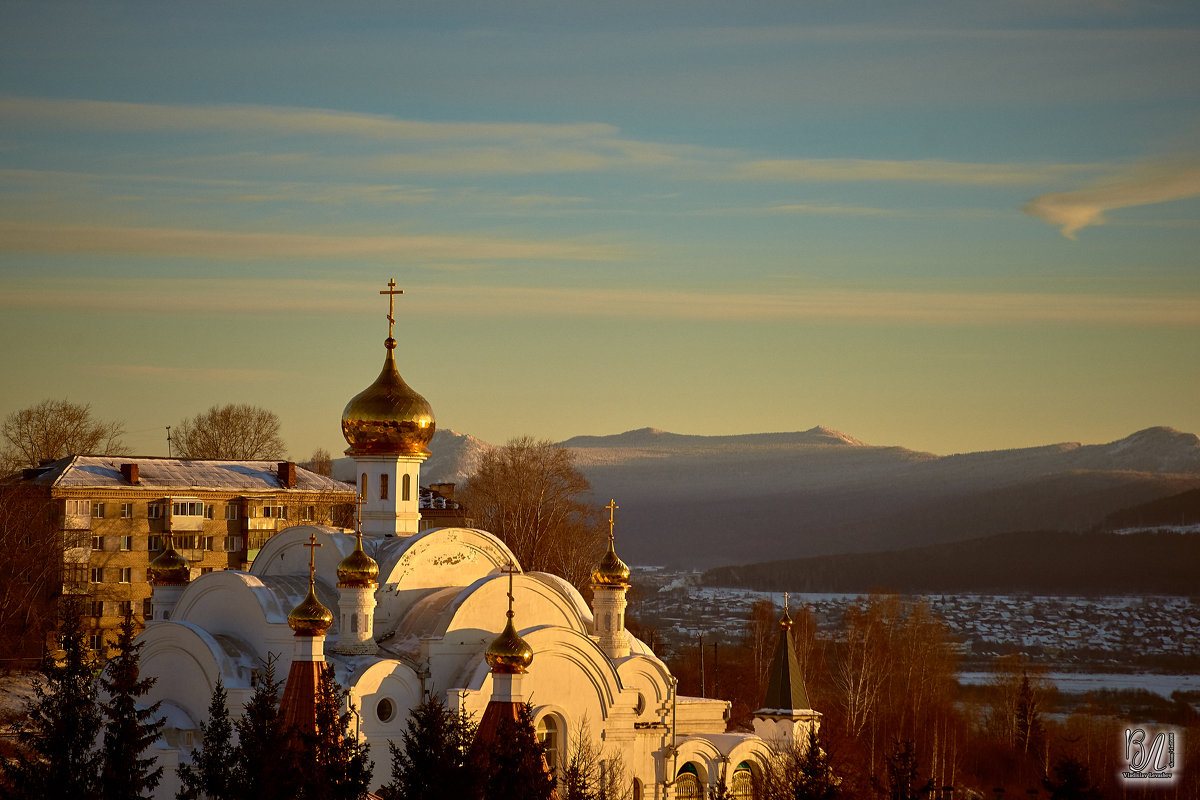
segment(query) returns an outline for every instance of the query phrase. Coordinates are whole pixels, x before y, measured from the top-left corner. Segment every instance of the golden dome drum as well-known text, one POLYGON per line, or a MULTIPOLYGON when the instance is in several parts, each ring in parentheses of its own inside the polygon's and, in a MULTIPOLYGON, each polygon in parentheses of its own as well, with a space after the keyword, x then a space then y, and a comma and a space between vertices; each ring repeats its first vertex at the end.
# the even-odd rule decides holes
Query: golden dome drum
POLYGON ((528 644, 517 632, 510 616, 504 630, 491 644, 485 654, 485 659, 494 674, 517 674, 524 673, 533 660, 533 652, 528 644))
POLYGON ((436 425, 431 406, 426 399, 406 384, 397 371, 393 353, 396 343, 390 336, 385 343, 387 353, 383 369, 373 384, 350 400, 342 414, 342 429, 344 437, 349 445, 348 454, 373 454, 428 455, 427 446, 433 436, 436 425))
POLYGON ((172 586, 185 585, 190 582, 190 562, 184 557, 174 550, 173 546, 168 546, 168 548, 158 555, 150 564, 147 570, 147 577, 152 586, 172 586))
POLYGON ((288 616, 288 623, 297 636, 317 636, 324 635, 332 625, 333 619, 332 612, 318 600, 311 582, 308 593, 304 600, 291 611, 288 616))
POLYGON ((604 586, 623 586, 629 584, 630 574, 630 568, 617 556, 612 542, 610 541, 608 550, 593 573, 592 578, 593 585, 604 586))
POLYGON ((343 587, 373 588, 378 585, 379 566, 377 562, 363 551, 361 547, 361 542, 357 542, 353 552, 341 561, 337 568, 338 586, 343 587))

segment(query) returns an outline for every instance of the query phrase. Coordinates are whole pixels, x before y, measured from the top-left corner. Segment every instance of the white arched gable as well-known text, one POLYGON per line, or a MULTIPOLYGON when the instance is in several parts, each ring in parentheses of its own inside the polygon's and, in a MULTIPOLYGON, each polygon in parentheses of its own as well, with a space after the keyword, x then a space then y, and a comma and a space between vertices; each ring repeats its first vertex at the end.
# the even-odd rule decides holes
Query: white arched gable
POLYGON ((469 586, 480 578, 498 572, 510 562, 519 566, 510 550, 498 539, 485 531, 462 528, 440 528, 428 530, 408 538, 389 538, 378 542, 375 556, 380 565, 380 586, 376 593, 376 624, 391 630, 414 603, 432 590, 453 586, 469 586))
POLYGON ((200 627, 184 622, 154 622, 138 637, 143 646, 140 656, 140 670, 143 675, 160 677, 147 693, 146 702, 170 701, 186 712, 194 720, 207 720, 208 708, 218 675, 228 691, 228 704, 233 716, 251 692, 250 675, 259 665, 254 650, 247 644, 231 637, 215 637, 200 627))
MULTIPOLYGON (((477 632, 487 637, 488 642, 503 629, 508 601, 508 574, 493 574, 482 577, 462 590, 448 607, 439 623, 440 629, 429 633, 457 638, 468 639, 477 632)), ((514 623, 520 630, 523 622, 544 626, 568 628, 586 636, 588 632, 575 605, 556 583, 544 580, 545 576, 540 573, 518 573, 512 576, 514 623)))
POLYGON ((650 722, 662 720, 663 716, 656 711, 668 704, 671 696, 671 675, 664 663, 652 656, 636 656, 624 659, 617 663, 616 668, 621 683, 626 689, 637 692, 637 701, 634 705, 638 722, 650 722))
MULTIPOLYGON (((288 613, 305 598, 308 586, 307 576, 258 576, 234 570, 221 570, 204 575, 191 583, 181 595, 172 615, 173 620, 187 622, 215 634, 226 634, 255 644, 261 659, 271 652, 281 654, 290 660, 293 651, 292 632, 287 623, 288 613)), ((316 587, 318 598, 331 609, 337 609, 336 594, 322 582, 317 582, 316 587)))
MULTIPOLYGON (((266 541, 250 568, 250 573, 260 577, 276 575, 308 575, 310 551, 310 536, 315 533, 318 545, 313 556, 317 579, 333 584, 337 582, 336 571, 339 564, 355 548, 355 536, 340 529, 324 525, 301 525, 284 528, 266 541)), ((364 549, 368 542, 364 538, 364 549)))
MULTIPOLYGON (((411 665, 395 659, 382 659, 376 661, 355 677, 349 689, 360 715, 361 733, 371 741, 382 742, 389 740, 400 742, 406 729, 411 710, 420 703, 422 695, 421 679, 411 665)), ((386 756, 386 744, 383 751, 386 756)))

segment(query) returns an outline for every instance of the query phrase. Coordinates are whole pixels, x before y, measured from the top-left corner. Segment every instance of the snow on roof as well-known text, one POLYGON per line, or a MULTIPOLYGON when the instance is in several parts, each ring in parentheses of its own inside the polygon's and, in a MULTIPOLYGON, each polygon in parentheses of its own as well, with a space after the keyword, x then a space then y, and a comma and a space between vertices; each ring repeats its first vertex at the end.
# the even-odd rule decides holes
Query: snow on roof
MULTIPOLYGON (((32 480, 36 483, 51 484, 56 488, 91 488, 111 490, 146 490, 287 491, 279 478, 279 461, 189 460, 185 459, 79 455, 62 459, 48 466, 45 472, 32 480), (121 464, 138 464, 138 484, 131 484, 122 473, 121 464)), ((324 492, 354 492, 354 488, 342 482, 296 466, 294 490, 324 492)))

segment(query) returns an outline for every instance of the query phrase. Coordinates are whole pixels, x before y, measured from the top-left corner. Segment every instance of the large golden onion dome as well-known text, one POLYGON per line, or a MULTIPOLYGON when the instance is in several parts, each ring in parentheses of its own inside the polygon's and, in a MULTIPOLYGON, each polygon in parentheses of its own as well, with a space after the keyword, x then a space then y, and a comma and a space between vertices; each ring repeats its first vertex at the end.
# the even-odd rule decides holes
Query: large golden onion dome
POLYGON ((493 673, 506 674, 515 674, 524 673, 533 660, 533 652, 529 645, 517 632, 513 624, 513 615, 510 609, 507 623, 501 634, 494 640, 486 651, 485 658, 493 673))
POLYGON ((356 542, 356 546, 353 552, 344 558, 337 567, 338 587, 375 588, 378 584, 379 564, 362 550, 361 537, 356 542))
POLYGON ((333 613, 317 599, 313 584, 310 580, 308 593, 304 600, 291 611, 288 616, 288 623, 297 636, 317 636, 324 635, 332 625, 333 613))
POLYGON ((629 584, 630 574, 630 569, 616 554, 613 541, 610 537, 608 550, 595 570, 592 575, 592 581, 594 585, 603 586, 623 586, 629 584))
POLYGON ((425 398, 408 386, 398 373, 393 354, 397 342, 389 336, 384 343, 387 351, 383 369, 373 384, 350 400, 342 414, 342 429, 344 437, 349 445, 348 454, 375 454, 428 455, 427 446, 434 434, 435 422, 431 406, 425 398))
POLYGON ((190 582, 190 562, 173 548, 173 542, 169 542, 167 548, 155 558, 151 562, 147 570, 147 577, 152 586, 176 586, 185 585, 190 582))

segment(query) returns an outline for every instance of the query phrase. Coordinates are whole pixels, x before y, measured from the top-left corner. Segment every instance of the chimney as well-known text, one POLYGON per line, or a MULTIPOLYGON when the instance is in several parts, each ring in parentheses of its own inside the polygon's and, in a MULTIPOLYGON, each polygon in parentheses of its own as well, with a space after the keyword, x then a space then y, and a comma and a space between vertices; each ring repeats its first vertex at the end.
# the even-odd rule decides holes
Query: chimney
POLYGON ((293 489, 296 485, 296 466, 295 462, 288 461, 286 462, 278 462, 278 473, 277 471, 278 480, 282 488, 293 489))
POLYGON ((124 463, 120 465, 121 473, 128 483, 135 485, 139 484, 139 467, 138 463, 124 463))

